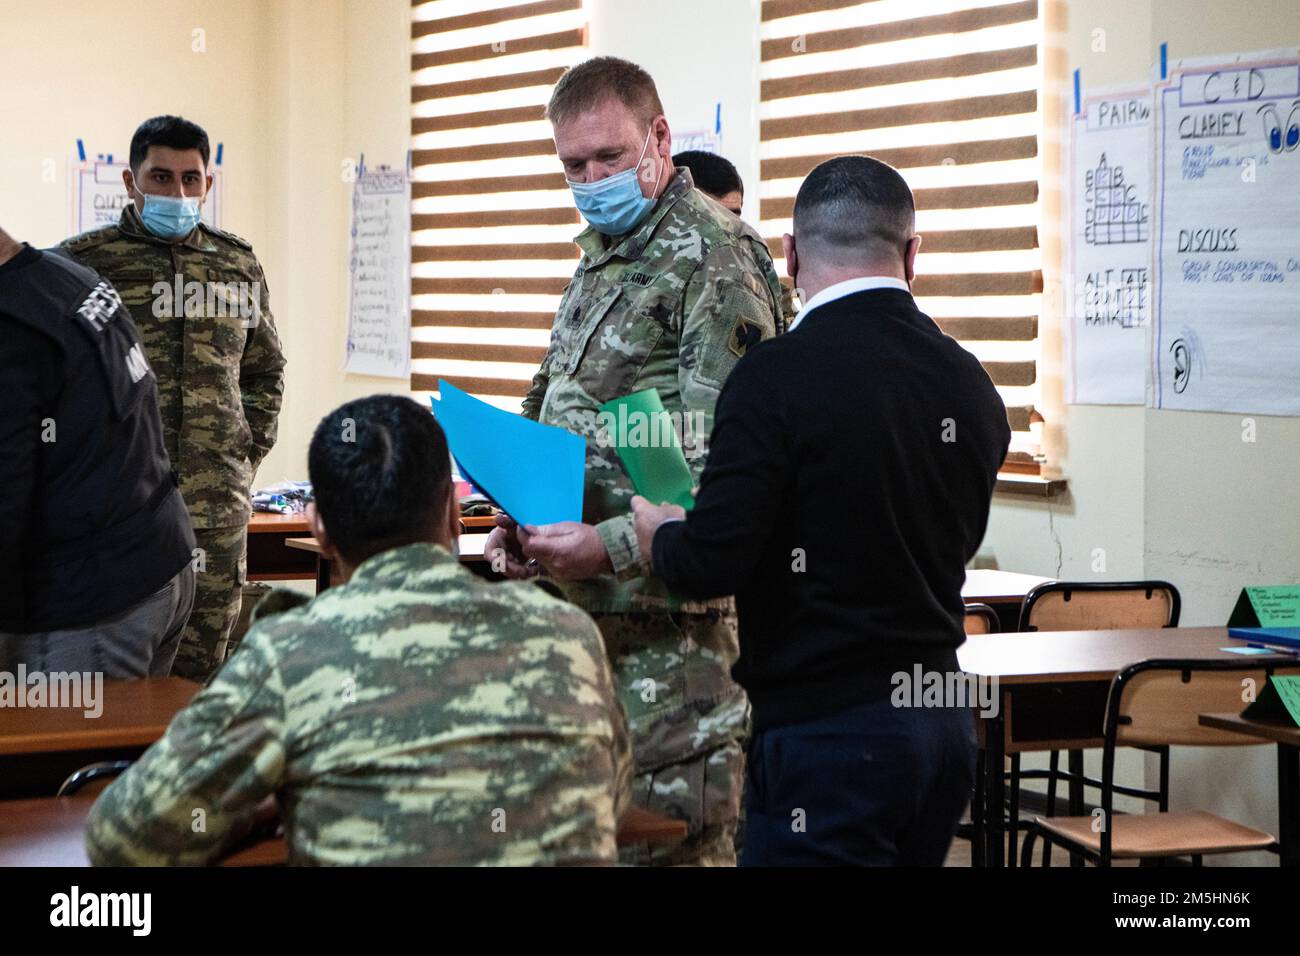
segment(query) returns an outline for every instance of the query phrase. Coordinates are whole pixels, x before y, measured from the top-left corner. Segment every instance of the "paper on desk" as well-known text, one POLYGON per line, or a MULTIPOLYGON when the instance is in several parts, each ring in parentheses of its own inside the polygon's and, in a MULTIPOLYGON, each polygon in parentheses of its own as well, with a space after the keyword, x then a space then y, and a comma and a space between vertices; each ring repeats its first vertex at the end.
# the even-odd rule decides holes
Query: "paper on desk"
POLYGON ((669 502, 679 505, 689 512, 693 506, 693 480, 671 417, 665 410, 657 390, 647 389, 600 405, 601 418, 611 444, 616 450, 637 492, 653 504, 669 502))
POLYGON ((544 425, 484 403, 445 381, 438 380, 441 401, 432 400, 433 409, 463 476, 520 524, 542 525, 562 521, 581 521, 586 443, 582 438, 557 427, 544 425))

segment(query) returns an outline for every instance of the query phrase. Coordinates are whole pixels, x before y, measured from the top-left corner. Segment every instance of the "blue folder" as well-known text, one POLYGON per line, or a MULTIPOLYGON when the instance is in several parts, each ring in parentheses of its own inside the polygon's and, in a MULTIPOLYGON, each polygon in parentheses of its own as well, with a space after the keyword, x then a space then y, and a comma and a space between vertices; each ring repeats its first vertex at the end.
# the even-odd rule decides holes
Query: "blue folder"
POLYGON ((1228 632, 1230 637, 1257 643, 1262 643, 1300 649, 1300 627, 1231 627, 1228 632))
POLYGON ((581 521, 582 515, 586 441, 564 429, 541 424, 480 401, 445 381, 438 380, 441 401, 432 400, 433 411, 445 433, 451 451, 463 476, 520 524, 542 525, 562 521, 581 521))

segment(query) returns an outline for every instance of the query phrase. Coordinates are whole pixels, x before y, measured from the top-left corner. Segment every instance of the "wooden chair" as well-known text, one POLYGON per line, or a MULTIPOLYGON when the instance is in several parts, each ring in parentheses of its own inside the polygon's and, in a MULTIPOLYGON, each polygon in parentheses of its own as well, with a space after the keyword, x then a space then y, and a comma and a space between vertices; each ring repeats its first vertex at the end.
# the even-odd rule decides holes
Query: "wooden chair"
POLYGON ((1000 632, 1002 628, 996 610, 989 605, 980 603, 965 604, 964 629, 967 636, 1000 632))
MULTIPOLYGON (((1168 582, 1151 580, 1134 582, 1048 582, 1034 587, 1026 595, 1022 604, 1019 631, 1099 630, 1177 627, 1182 602, 1177 588, 1168 582)), ((1008 828, 1010 844, 1008 858, 1014 866, 1019 829, 1020 784, 1025 779, 1044 779, 1048 781, 1048 816, 1055 815, 1057 783, 1063 781, 1071 786, 1070 813, 1082 812, 1082 787, 1100 788, 1100 781, 1084 775, 1082 750, 1068 750, 1067 770, 1060 770, 1060 751, 1049 752, 1049 770, 1020 771, 1020 753, 1012 753, 1009 789, 1011 803, 1008 828)), ((1163 811, 1168 808, 1168 748, 1152 748, 1160 759, 1159 782, 1156 790, 1117 785, 1116 792, 1140 799, 1154 799, 1163 811)), ((1050 845, 1044 848, 1044 863, 1050 864, 1050 845)))
POLYGON ((1022 604, 1019 630, 1026 631, 1100 630, 1177 627, 1182 603, 1178 590, 1167 581, 1082 583, 1055 581, 1037 585, 1027 593, 1022 604))
POLYGON ((1248 746, 1267 742, 1199 724, 1199 713, 1237 711, 1242 707, 1244 681, 1251 678, 1261 690, 1269 673, 1298 673, 1294 666, 1262 668, 1249 660, 1191 660, 1146 660, 1125 668, 1111 683, 1105 718, 1100 816, 1037 817, 1029 830, 1023 849, 1022 865, 1031 865, 1034 839, 1038 836, 1105 867, 1114 860, 1189 857, 1199 867, 1204 855, 1261 850, 1276 852, 1280 848, 1272 835, 1202 811, 1168 812, 1166 807, 1153 814, 1114 814, 1114 758, 1118 746, 1167 748, 1172 745, 1203 746, 1248 746))

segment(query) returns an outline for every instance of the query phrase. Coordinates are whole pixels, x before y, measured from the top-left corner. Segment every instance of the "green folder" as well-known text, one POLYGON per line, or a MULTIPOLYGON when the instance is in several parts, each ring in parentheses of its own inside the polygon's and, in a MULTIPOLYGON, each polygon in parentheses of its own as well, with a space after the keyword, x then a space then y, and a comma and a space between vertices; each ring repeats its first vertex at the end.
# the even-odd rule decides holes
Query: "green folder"
POLYGON ((676 424, 663 406, 656 389, 647 389, 600 405, 600 422, 611 444, 616 450, 638 494, 655 504, 667 502, 679 505, 689 512, 693 506, 693 479, 681 446, 676 424))

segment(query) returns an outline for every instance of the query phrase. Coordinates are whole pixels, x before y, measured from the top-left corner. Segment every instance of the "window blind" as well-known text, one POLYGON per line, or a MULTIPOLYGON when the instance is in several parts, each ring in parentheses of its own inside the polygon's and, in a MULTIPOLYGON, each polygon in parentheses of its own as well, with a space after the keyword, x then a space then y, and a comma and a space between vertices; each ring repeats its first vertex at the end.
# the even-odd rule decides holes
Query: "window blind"
POLYGON ((550 125, 544 118, 544 107, 562 71, 585 57, 587 21, 581 0, 433 0, 412 3, 412 392, 427 399, 440 377, 487 401, 516 412, 546 351, 554 315, 579 254, 572 240, 581 222, 555 157, 550 125))
POLYGON ((1006 404, 1013 434, 1007 469, 1036 473, 1039 451, 1031 421, 1037 399, 1038 315, 1042 286, 1038 230, 1041 25, 1037 0, 763 0, 761 9, 760 226, 776 259, 781 259, 780 235, 790 231, 794 199, 801 180, 815 165, 838 154, 866 153, 898 168, 915 193, 918 232, 923 236, 914 291, 920 307, 982 362, 1006 404))

